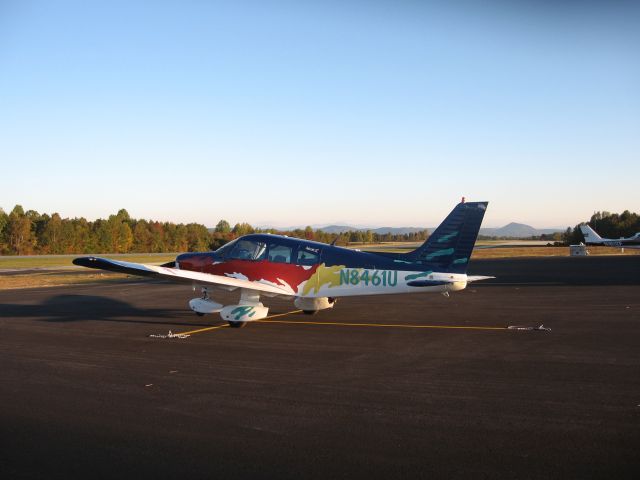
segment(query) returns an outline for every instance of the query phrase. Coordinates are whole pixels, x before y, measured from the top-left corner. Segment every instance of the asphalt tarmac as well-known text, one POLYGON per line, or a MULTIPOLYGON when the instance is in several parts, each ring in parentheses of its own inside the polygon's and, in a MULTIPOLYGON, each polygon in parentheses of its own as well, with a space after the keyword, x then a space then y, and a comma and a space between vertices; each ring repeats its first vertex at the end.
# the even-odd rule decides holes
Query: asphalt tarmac
MULTIPOLYGON (((640 478, 640 256, 473 261, 469 273, 497 275, 497 279, 474 285, 447 298, 440 295, 402 295, 340 299, 335 308, 312 316, 293 313, 238 329, 224 327, 196 332, 186 339, 149 337, 224 325, 217 316, 198 317, 187 310, 186 302, 195 295, 185 286, 146 281, 0 292, 0 470, 2 478, 428 478, 640 478), (543 324, 552 331, 508 330, 508 326, 536 326, 543 324)), ((289 302, 264 298, 273 315, 294 310, 289 302)), ((238 295, 224 294, 215 298, 231 301, 238 295)))

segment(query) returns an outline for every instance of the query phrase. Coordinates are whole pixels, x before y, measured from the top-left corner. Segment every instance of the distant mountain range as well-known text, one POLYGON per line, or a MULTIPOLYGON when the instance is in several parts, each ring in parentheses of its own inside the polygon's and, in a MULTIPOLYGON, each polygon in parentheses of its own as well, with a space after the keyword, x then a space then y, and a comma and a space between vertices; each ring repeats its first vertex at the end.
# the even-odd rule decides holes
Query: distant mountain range
POLYGON ((400 234, 415 233, 426 229, 426 227, 391 227, 369 228, 359 228, 342 225, 330 225, 318 228, 325 232, 333 234, 338 233, 342 233, 350 231, 363 231, 370 230, 374 233, 382 235, 388 234, 390 233, 395 235, 400 234))
MULTIPOLYGON (((483 236, 519 238, 525 238, 564 231, 560 228, 537 229, 528 225, 513 222, 499 228, 481 228, 479 234, 483 236)), ((311 228, 320 229, 330 234, 342 233, 350 231, 363 231, 370 230, 374 233, 382 235, 390 233, 394 235, 413 233, 427 229, 430 233, 434 231, 436 227, 388 227, 370 228, 356 227, 345 225, 315 225, 311 228)), ((289 231, 305 227, 287 227, 276 230, 285 231, 289 231)))
POLYGON ((528 225, 514 222, 499 228, 481 228, 479 234, 479 235, 487 236, 521 238, 526 238, 534 236, 539 236, 543 234, 551 234, 563 231, 563 229, 556 228, 544 229, 537 229, 528 225))

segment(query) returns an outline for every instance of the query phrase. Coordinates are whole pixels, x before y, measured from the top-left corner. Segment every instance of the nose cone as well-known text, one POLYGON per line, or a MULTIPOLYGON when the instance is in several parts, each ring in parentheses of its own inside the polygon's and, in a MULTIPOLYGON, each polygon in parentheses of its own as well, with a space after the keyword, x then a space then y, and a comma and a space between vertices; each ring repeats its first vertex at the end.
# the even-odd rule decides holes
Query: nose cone
POLYGON ((184 270, 198 271, 202 271, 202 268, 209 263, 211 254, 205 253, 185 253, 177 256, 175 262, 176 268, 184 270))
POLYGON ((188 268, 191 263, 191 259, 194 255, 189 253, 184 253, 178 255, 175 260, 175 268, 188 270, 191 268, 188 268))

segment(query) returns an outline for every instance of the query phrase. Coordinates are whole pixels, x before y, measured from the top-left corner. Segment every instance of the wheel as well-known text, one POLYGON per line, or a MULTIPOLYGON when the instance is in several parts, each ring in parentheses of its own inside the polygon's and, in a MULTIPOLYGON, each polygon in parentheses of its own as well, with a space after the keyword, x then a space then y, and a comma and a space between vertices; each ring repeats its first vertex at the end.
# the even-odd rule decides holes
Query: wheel
POLYGON ((303 310, 303 313, 307 315, 314 315, 318 313, 318 310, 303 310))
POLYGON ((241 328, 245 326, 247 322, 241 322, 233 321, 229 321, 229 326, 232 328, 241 328))
POLYGON ((201 312, 197 312, 197 311, 195 312, 197 316, 201 317, 205 315, 205 314, 201 312))

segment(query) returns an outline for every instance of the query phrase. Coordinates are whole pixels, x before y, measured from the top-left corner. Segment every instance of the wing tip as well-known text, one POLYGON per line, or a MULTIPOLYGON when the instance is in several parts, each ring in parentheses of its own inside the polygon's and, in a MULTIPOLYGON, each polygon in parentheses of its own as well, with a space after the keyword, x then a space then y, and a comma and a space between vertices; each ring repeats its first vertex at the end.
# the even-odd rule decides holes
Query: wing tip
POLYGON ((72 264, 79 266, 90 267, 94 266, 97 261, 101 259, 92 256, 88 256, 86 257, 78 257, 72 260, 72 264))

